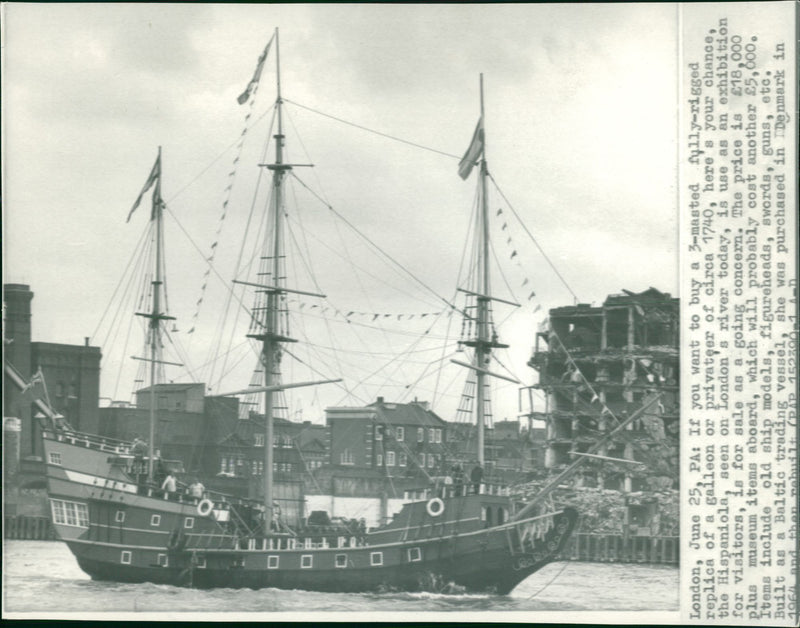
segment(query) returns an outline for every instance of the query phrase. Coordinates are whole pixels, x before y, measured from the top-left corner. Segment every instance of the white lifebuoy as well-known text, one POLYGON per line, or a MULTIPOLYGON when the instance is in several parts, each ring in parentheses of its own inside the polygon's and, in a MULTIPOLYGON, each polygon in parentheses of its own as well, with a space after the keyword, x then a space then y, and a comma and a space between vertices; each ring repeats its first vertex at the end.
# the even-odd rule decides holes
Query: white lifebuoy
POLYGON ((207 516, 213 511, 214 504, 211 500, 207 499, 202 499, 199 503, 197 507, 197 511, 200 516, 207 516))
POLYGON ((437 517, 443 513, 445 508, 444 503, 440 498, 436 497, 429 500, 426 507, 427 513, 432 517, 437 517))

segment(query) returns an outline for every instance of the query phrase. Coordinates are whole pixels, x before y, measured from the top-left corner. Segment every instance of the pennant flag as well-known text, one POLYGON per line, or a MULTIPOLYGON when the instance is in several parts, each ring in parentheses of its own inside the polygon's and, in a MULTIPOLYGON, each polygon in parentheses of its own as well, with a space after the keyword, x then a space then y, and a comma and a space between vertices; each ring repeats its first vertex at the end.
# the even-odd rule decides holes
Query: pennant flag
POLYGON ((529 300, 534 297, 536 293, 534 292, 536 291, 532 291, 529 296, 528 299, 529 300))
POLYGON ((239 96, 237 100, 240 105, 245 103, 256 89, 262 72, 264 63, 266 59, 272 42, 275 36, 273 35, 259 58, 253 77, 248 84, 244 92, 239 96))
POLYGON ((528 284, 529 283, 529 279, 527 278, 525 278, 522 285, 524 286, 528 284))
POLYGON ((507 224, 508 223, 504 222, 501 228, 501 230, 505 230, 507 228, 507 224))
MULTIPOLYGON (((132 207, 126 220, 126 223, 129 222, 134 211, 138 208, 144 195, 156 182, 160 177, 160 152, 155 162, 144 186, 132 207)), ((157 202, 157 200, 154 195, 154 201, 157 202)))
POLYGON ((470 145, 459 163, 458 174, 464 181, 468 178, 474 165, 483 152, 484 143, 483 122, 481 117, 478 122, 473 135, 470 145))
POLYGON ((534 308, 533 312, 535 313, 539 311, 541 308, 541 304, 537 304, 536 308, 534 308))
POLYGON ((596 394, 594 394, 590 402, 591 403, 593 403, 599 399, 598 395, 596 394))
POLYGON ((498 216, 502 214, 502 208, 499 208, 496 215, 498 216))
POLYGON ((517 255, 517 251, 515 250, 511 253, 510 259, 512 259, 517 255))
POLYGON ((195 331, 195 327, 193 327, 186 333, 189 334, 190 334, 194 332, 195 331))

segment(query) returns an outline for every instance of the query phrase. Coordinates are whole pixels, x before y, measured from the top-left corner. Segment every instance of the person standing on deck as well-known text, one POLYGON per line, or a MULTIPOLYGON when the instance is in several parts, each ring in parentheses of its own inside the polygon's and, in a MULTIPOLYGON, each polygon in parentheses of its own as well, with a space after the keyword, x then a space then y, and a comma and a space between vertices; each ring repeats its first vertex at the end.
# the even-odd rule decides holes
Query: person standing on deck
POLYGON ((203 484, 199 480, 195 478, 192 484, 188 487, 188 491, 191 496, 198 499, 202 499, 205 488, 203 484))
POLYGON ((176 492, 176 479, 171 470, 169 470, 166 477, 161 485, 161 489, 166 492, 171 493, 176 492))
POLYGON ((477 495, 480 491, 480 487, 483 476, 483 468, 479 462, 478 462, 471 472, 470 477, 471 480, 474 485, 475 492, 477 495))

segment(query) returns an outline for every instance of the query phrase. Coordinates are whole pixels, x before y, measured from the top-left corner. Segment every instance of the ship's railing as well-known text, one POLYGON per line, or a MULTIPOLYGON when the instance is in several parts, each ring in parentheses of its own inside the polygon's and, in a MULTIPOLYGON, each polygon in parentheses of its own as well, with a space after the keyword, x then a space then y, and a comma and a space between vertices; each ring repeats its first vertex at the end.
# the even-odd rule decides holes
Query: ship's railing
POLYGON ((236 548, 249 551, 283 551, 321 549, 338 549, 363 547, 367 545, 365 539, 357 537, 343 537, 327 538, 282 536, 238 538, 235 534, 203 534, 189 534, 190 540, 187 547, 194 550, 209 549, 232 549, 236 548))
POLYGON ((59 431, 45 430, 43 434, 45 438, 62 442, 67 442, 71 444, 85 447, 119 455, 129 455, 131 444, 128 442, 102 436, 72 431, 59 431))
POLYGON ((418 489, 412 489, 404 491, 404 499, 409 500, 426 500, 437 497, 442 498, 446 498, 463 497, 468 495, 477 494, 499 496, 506 496, 510 495, 510 490, 508 486, 495 483, 480 483, 477 487, 477 493, 475 484, 470 482, 462 484, 444 484, 439 486, 429 487, 418 489))

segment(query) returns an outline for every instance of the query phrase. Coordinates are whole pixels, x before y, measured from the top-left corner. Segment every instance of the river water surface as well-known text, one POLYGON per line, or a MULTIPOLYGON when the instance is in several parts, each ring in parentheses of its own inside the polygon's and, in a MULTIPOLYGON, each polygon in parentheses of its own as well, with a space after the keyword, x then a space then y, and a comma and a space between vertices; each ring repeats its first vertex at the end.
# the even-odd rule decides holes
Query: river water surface
POLYGON ((116 613, 118 618, 144 619, 152 613, 166 613, 174 619, 255 619, 254 613, 269 613, 275 619, 303 618, 359 620, 369 616, 383 621, 426 618, 516 621, 552 618, 551 612, 565 613, 561 621, 597 621, 603 619, 597 612, 619 612, 648 611, 654 612, 636 616, 636 622, 660 623, 677 621, 679 590, 677 568, 656 565, 568 562, 550 564, 523 582, 508 596, 484 595, 448 595, 428 593, 332 594, 299 591, 220 589, 205 591, 151 584, 122 584, 93 581, 81 571, 65 544, 58 542, 32 541, 4 541, 3 596, 4 617, 93 617, 95 613, 116 613))

